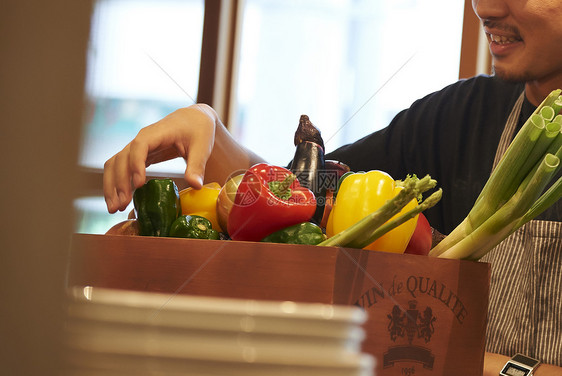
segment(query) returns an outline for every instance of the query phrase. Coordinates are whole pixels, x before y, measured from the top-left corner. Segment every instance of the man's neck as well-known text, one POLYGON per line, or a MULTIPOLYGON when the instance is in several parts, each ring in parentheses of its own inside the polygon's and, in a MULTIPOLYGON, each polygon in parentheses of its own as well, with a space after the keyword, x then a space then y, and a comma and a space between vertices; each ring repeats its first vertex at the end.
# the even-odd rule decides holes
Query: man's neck
POLYGON ((554 90, 558 89, 562 89, 562 76, 558 76, 550 79, 530 81, 526 82, 525 86, 526 96, 529 101, 534 105, 537 106, 554 90))

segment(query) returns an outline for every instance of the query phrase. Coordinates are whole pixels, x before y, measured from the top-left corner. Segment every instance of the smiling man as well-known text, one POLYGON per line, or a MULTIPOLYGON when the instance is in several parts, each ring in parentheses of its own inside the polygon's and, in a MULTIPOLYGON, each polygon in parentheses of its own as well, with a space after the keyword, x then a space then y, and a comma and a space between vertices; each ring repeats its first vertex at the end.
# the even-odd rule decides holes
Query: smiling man
MULTIPOLYGON (((473 0, 473 7, 487 34, 495 72, 493 76, 480 76, 456 82, 413 103, 411 107, 398 114, 386 128, 327 154, 325 158, 343 161, 354 171, 384 170, 397 179, 413 173, 422 176, 429 174, 438 181, 444 193, 440 203, 426 212, 430 225, 445 234, 453 230, 468 214, 498 160, 503 154, 516 133, 540 103, 551 91, 562 87, 562 0, 473 0)), ((482 259, 492 265, 492 273, 484 375, 562 375, 562 199, 503 242, 482 259)), ((133 189, 145 183, 147 165, 180 156, 187 161, 185 180, 197 189, 205 181, 224 181, 236 170, 248 168, 262 159, 236 142, 209 105, 195 105, 177 111, 158 122, 145 128, 120 152, 106 162, 104 176, 104 192, 109 213, 125 209, 131 200, 133 189)))

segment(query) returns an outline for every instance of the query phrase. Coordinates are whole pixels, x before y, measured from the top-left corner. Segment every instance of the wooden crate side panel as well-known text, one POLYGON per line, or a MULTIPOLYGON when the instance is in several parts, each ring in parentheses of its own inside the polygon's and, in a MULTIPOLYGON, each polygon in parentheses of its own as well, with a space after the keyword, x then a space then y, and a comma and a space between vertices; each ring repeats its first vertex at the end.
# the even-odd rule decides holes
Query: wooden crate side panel
POLYGON ((301 302, 314 302, 331 303, 336 253, 333 249, 308 246, 287 246, 279 244, 182 239, 100 235, 75 235, 73 239, 69 285, 85 285, 134 290, 239 298, 273 300, 291 300, 301 302))

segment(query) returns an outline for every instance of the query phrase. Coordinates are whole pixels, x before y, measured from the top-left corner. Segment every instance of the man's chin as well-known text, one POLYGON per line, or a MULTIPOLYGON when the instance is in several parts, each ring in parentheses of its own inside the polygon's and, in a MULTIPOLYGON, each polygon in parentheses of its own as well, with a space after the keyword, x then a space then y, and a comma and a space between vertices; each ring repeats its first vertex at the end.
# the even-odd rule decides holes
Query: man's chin
POLYGON ((493 65, 492 69, 493 75, 498 77, 507 82, 522 83, 529 81, 531 78, 529 74, 525 72, 516 72, 493 65))

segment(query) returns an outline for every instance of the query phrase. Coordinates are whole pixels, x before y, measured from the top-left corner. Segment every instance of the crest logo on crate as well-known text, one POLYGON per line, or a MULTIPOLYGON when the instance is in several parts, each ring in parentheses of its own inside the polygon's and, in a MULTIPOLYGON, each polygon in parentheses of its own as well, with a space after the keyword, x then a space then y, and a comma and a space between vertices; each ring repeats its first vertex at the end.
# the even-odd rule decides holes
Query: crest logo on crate
MULTIPOLYGON (((370 282, 363 286, 363 291, 354 304, 360 306, 376 317, 377 332, 388 336, 380 355, 383 368, 389 368, 398 365, 402 366, 414 363, 422 365, 425 370, 433 371, 436 355, 431 350, 436 346, 432 342, 434 334, 441 338, 443 334, 439 330, 439 322, 445 323, 452 319, 462 326, 469 313, 466 306, 456 292, 451 289, 444 281, 427 276, 415 275, 394 275, 386 280, 377 280, 373 277, 366 279, 370 282)), ((403 368, 407 370, 413 370, 413 368, 403 368)), ((385 276, 380 273, 379 277, 385 276)))
POLYGON ((428 306, 422 311, 418 308, 418 304, 417 300, 409 300, 407 310, 398 305, 394 305, 391 312, 387 316, 389 320, 388 327, 390 338, 393 342, 399 342, 401 339, 407 341, 407 344, 389 347, 387 352, 383 354, 383 367, 386 368, 393 366, 395 362, 412 361, 422 363, 423 367, 429 369, 433 369, 434 357, 430 349, 412 343, 415 339, 425 343, 429 343, 434 332, 434 323, 437 319, 433 314, 432 308, 428 306))

